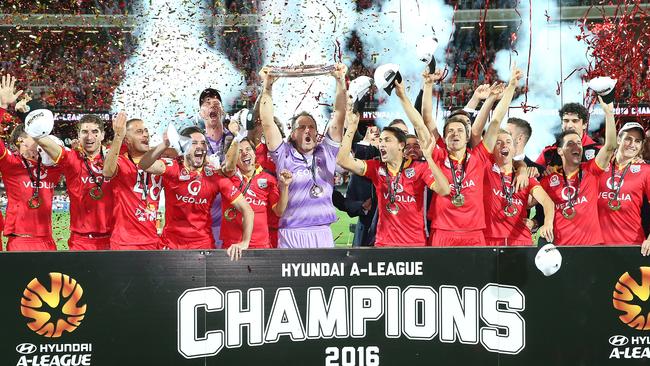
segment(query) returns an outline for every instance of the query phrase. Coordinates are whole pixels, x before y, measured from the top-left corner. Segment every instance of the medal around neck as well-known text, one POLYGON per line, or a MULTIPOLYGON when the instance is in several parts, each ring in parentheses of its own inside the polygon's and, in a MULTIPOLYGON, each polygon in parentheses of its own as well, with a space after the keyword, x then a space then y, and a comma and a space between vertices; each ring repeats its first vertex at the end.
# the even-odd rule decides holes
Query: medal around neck
POLYGON ((457 207, 461 207, 464 205, 465 201, 464 195, 459 193, 459 194, 454 195, 452 199, 452 204, 457 207))
POLYGON ((608 202, 608 206, 611 210, 616 211, 620 210, 621 206, 621 201, 617 199, 610 199, 608 202))
POLYGON ((562 214, 565 218, 570 220, 574 218, 576 216, 577 212, 576 208, 572 206, 567 206, 562 209, 562 214))
POLYGON ((394 215, 397 215, 399 211, 399 206, 394 202, 390 202, 386 204, 386 208, 388 212, 394 215))
POLYGON ((97 186, 91 188, 89 192, 90 197, 95 200, 100 200, 104 195, 104 193, 101 187, 97 186))
POLYGON ((518 209, 514 206, 510 204, 509 204, 504 207, 504 212, 507 217, 511 217, 515 216, 518 212, 518 209))
POLYGON ((313 184, 310 190, 310 196, 313 198, 318 198, 322 196, 324 191, 322 187, 316 184, 313 184))
POLYGON ((28 204, 29 208, 36 209, 40 207, 42 201, 41 200, 40 196, 34 195, 36 196, 32 196, 28 201, 28 204))
POLYGON ((231 207, 224 212, 224 217, 227 221, 231 222, 232 221, 236 218, 237 214, 237 210, 235 208, 231 207))

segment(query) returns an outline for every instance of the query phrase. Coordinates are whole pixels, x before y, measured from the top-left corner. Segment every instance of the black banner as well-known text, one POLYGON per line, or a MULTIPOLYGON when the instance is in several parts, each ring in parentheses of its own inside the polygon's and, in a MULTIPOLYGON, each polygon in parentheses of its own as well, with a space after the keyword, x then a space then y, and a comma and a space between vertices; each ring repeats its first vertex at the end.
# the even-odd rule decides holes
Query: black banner
POLYGON ((465 365, 648 365, 650 356, 650 260, 641 256, 639 248, 559 248, 564 260, 560 271, 547 278, 533 264, 537 248, 293 250, 248 251, 240 262, 230 262, 223 251, 203 252, 2 253, 0 263, 4 274, 1 282, 0 319, 1 323, 0 364, 33 366, 114 365, 465 365))

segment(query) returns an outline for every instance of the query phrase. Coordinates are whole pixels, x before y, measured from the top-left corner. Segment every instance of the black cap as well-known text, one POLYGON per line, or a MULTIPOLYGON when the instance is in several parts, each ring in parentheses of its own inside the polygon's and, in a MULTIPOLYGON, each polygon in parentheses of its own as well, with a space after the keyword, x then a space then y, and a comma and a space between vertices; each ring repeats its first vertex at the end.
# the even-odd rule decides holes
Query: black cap
POLYGON ((203 90, 201 94, 200 93, 199 103, 200 107, 203 104, 204 100, 210 97, 216 97, 221 103, 222 101, 219 91, 215 89, 211 88, 206 88, 208 89, 203 90))
POLYGON ((27 107, 28 107, 26 112, 22 112, 16 111, 16 113, 20 120, 24 123, 26 118, 29 113, 35 110, 44 109, 49 109, 42 100, 36 99, 34 99, 28 102, 27 103, 27 107))

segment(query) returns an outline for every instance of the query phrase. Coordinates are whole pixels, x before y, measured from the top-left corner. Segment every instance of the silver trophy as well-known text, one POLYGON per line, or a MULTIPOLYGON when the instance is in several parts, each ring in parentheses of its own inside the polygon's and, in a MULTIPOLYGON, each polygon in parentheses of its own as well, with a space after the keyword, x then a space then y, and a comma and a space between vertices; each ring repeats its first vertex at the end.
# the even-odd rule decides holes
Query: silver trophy
POLYGON ((323 75, 329 74, 335 70, 335 65, 318 64, 320 65, 306 65, 284 66, 269 66, 269 75, 276 77, 303 77, 323 75))

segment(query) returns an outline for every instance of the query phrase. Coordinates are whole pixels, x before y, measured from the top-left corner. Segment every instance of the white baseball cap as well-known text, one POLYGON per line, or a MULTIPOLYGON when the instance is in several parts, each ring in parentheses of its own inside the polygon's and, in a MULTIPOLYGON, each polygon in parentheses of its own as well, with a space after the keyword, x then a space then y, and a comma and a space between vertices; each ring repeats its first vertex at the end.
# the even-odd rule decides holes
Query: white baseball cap
POLYGON ((636 129, 640 130, 642 138, 643 139, 645 139, 645 131, 642 125, 636 122, 626 122, 620 129, 618 133, 619 138, 623 133, 624 132, 632 129, 636 129))
POLYGON ((430 73, 434 72, 436 64, 434 54, 438 46, 438 41, 436 37, 425 37, 417 43, 416 48, 416 52, 418 59, 428 65, 430 73))
POLYGON ((54 115, 50 110, 46 109, 37 109, 28 113, 25 119, 25 131, 30 137, 35 138, 40 138, 44 137, 48 135, 52 132, 54 121, 54 115))
POLYGON ((357 102, 367 95, 374 82, 373 79, 367 76, 360 76, 350 82, 348 89, 348 95, 352 100, 353 102, 357 102))
POLYGON ((395 85, 395 81, 401 82, 402 80, 401 74, 399 72, 399 65, 395 64, 385 64, 378 67, 375 71, 374 76, 374 80, 378 88, 383 89, 387 94, 391 95, 393 89, 395 85))
POLYGON ((597 77, 590 80, 587 84, 590 89, 594 90, 597 94, 601 96, 606 104, 613 102, 614 98, 614 91, 617 81, 618 80, 608 77, 597 77))
POLYGON ((167 137, 170 143, 170 147, 176 150, 179 155, 183 155, 189 150, 191 143, 191 139, 185 136, 180 136, 173 122, 168 125, 167 132, 167 137))
POLYGON ((550 276, 557 272, 560 268, 562 263, 562 258, 561 254, 557 248, 552 244, 546 244, 541 248, 536 255, 535 259, 535 263, 538 269, 546 276, 550 276))

